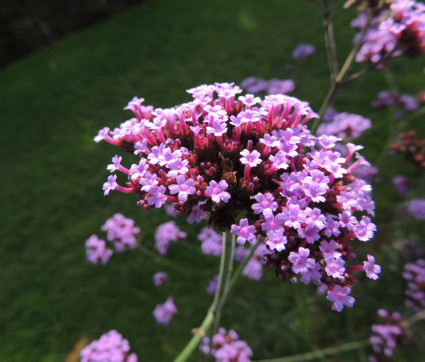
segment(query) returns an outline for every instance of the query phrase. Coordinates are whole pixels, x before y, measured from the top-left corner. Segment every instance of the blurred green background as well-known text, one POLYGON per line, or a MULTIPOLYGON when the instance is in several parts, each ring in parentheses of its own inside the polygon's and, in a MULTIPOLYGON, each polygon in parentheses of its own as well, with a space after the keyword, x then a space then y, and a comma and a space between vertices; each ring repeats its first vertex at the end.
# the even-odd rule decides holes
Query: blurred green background
MULTIPOLYGON (((3 182, 1 215, 0 295, 0 361, 63 361, 81 338, 94 339, 112 329, 117 329, 129 342, 141 361, 170 361, 191 337, 191 329, 199 325, 211 301, 205 290, 209 280, 217 273, 218 259, 202 255, 196 236, 201 226, 188 226, 183 219, 176 222, 189 234, 186 241, 171 248, 166 260, 135 251, 113 256, 107 266, 90 265, 85 259, 84 242, 93 233, 101 235, 100 226, 117 211, 133 219, 142 230, 144 246, 153 250, 155 227, 171 218, 162 210, 144 212, 136 206, 137 198, 115 192, 104 198, 102 188, 108 174, 106 166, 119 150, 105 143, 95 144, 92 139, 103 126, 115 127, 132 116, 122 108, 135 96, 144 97, 147 104, 163 108, 191 100, 185 90, 204 83, 223 82, 240 82, 247 77, 294 79, 297 88, 293 94, 318 110, 329 87, 329 78, 320 16, 310 2, 298 0, 240 1, 150 0, 135 6, 104 22, 77 32, 51 47, 12 64, 0 71, 0 105, 3 182), (169 295, 174 297, 178 312, 168 327, 157 325, 152 315, 155 305, 164 302, 169 295), (318 48, 314 56, 300 61, 291 60, 291 52, 301 42, 310 42, 318 48), (151 276, 162 269, 170 274, 170 282, 161 288, 154 287, 151 276)), ((416 179, 420 175, 400 157, 390 157, 380 162, 379 182, 374 185, 379 232, 370 244, 358 243, 359 255, 374 254, 383 268, 381 281, 361 280, 352 293, 357 300, 355 307, 340 314, 333 312, 324 297, 316 297, 312 286, 284 284, 268 269, 261 283, 243 279, 228 300, 222 321, 223 327, 235 329, 252 348, 257 360, 306 352, 316 348, 367 338, 378 308, 403 310, 405 283, 401 275, 402 265, 395 256, 394 249, 402 238, 413 235, 423 244, 423 227, 404 215, 402 202, 391 187, 391 177, 402 172, 416 179), (409 228, 398 228, 400 221, 408 222, 409 228)), ((365 146, 363 154, 373 163, 386 153, 391 112, 371 109, 371 101, 377 92, 387 88, 384 77, 376 71, 351 84, 336 97, 336 110, 361 114, 372 119, 373 127, 357 142, 365 146)), ((401 92, 415 94, 424 89, 423 59, 402 59, 392 65, 401 92)), ((338 9, 334 23, 339 57, 342 62, 350 49, 354 32, 347 26, 356 12, 338 9)), ((424 331, 415 331, 415 343, 397 355, 400 361, 423 354, 424 331)), ((330 360, 366 361, 367 352, 359 351, 339 355, 330 360)), ((416 128, 424 139, 423 117, 405 127, 416 128)), ((195 353, 192 360, 199 361, 202 355, 195 353)), ((128 155, 124 164, 132 162, 128 155)), ((424 196, 421 188, 416 196, 424 196)))

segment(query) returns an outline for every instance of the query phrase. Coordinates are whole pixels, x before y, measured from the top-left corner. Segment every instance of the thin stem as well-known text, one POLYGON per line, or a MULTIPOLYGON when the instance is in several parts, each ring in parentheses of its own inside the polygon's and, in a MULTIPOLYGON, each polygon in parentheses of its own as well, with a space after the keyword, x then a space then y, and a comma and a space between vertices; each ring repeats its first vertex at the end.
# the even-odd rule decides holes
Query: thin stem
POLYGON ((313 360, 315 359, 338 354, 342 352, 345 352, 360 349, 370 345, 371 344, 369 340, 363 340, 351 342, 341 345, 334 346, 319 350, 317 350, 297 355, 280 358, 263 360, 256 362, 299 362, 313 360))
POLYGON ((223 249, 220 262, 219 277, 218 287, 215 294, 214 299, 200 327, 193 330, 194 334, 191 339, 174 361, 175 362, 185 362, 191 355, 206 334, 210 329, 212 324, 218 324, 221 311, 218 306, 223 307, 224 303, 223 298, 227 297, 226 289, 232 271, 234 251, 234 238, 227 237, 226 233, 223 233, 223 249))
MULTIPOLYGON (((377 167, 381 167, 388 153, 388 149, 391 143, 395 138, 398 133, 399 125, 394 115, 395 111, 389 120, 389 130, 387 139, 385 144, 380 155, 375 163, 377 167)), ((395 97, 399 92, 397 87, 392 73, 389 68, 385 67, 383 71, 386 80, 390 89, 391 94, 395 97)), ((393 105, 394 110, 397 108, 393 105)))
POLYGON ((216 297, 218 294, 218 299, 217 304, 215 310, 214 320, 214 324, 212 330, 212 335, 216 334, 217 330, 218 330, 222 311, 224 305, 228 294, 228 286, 233 269, 234 254, 235 244, 235 235, 230 235, 230 233, 223 233, 223 245, 222 258, 224 259, 223 264, 223 274, 220 273, 220 282, 218 286, 218 292, 216 293, 216 297))
POLYGON ((252 245, 248 254, 244 259, 239 265, 229 282, 227 290, 225 292, 227 298, 227 296, 229 292, 233 287, 236 281, 237 281, 244 269, 247 264, 252 257, 255 251, 261 242, 261 240, 257 240, 257 242, 253 245, 252 245))
POLYGON ((417 322, 424 319, 425 317, 425 309, 424 309, 402 322, 405 327, 408 327, 417 322))
POLYGON ((173 362, 183 362, 187 360, 187 359, 193 352, 195 350, 210 327, 213 321, 214 317, 214 308, 212 304, 200 327, 193 330, 194 333, 192 338, 179 355, 173 362))
POLYGON ((156 263, 165 265, 166 266, 181 273, 188 275, 192 274, 193 273, 187 271, 183 271, 180 264, 175 263, 169 260, 159 256, 154 252, 142 245, 139 245, 138 248, 142 253, 149 257, 150 260, 154 260, 156 263))
MULTIPOLYGON (((403 126, 405 125, 415 118, 421 115, 425 114, 425 107, 421 107, 423 108, 420 108, 411 114, 407 117, 404 117, 401 123, 403 126)), ((401 126, 400 126, 400 128, 404 128, 401 126)))
POLYGON ((331 82, 334 82, 338 73, 338 63, 336 53, 335 41, 334 37, 333 26, 331 18, 331 14, 329 10, 329 13, 324 16, 324 22, 323 22, 325 37, 325 42, 327 51, 329 67, 330 71, 331 82))
POLYGON ((358 41, 355 44, 350 52, 337 76, 334 79, 322 105, 319 111, 319 118, 315 119, 315 120, 311 128, 313 134, 316 132, 321 120, 326 113, 332 102, 335 96, 342 85, 346 85, 347 82, 342 83, 344 78, 351 67, 354 60, 358 52, 363 44, 364 39, 373 19, 372 15, 369 10, 367 23, 365 27, 363 28, 358 41))

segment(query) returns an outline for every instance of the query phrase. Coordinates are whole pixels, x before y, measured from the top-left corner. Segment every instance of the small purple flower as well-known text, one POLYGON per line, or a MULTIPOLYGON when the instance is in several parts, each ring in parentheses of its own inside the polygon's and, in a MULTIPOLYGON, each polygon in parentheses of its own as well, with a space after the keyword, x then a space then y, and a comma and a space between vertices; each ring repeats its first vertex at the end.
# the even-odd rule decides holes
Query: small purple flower
POLYGON ((166 203, 168 199, 166 195, 165 196, 166 189, 162 184, 161 186, 157 186, 151 187, 149 191, 151 195, 147 200, 149 205, 155 205, 156 208, 160 208, 162 206, 166 203))
POLYGON ((163 304, 158 304, 155 308, 153 312, 153 314, 158 324, 168 325, 170 322, 173 316, 177 311, 174 301, 172 297, 169 297, 165 303, 163 304))
POLYGON ((372 255, 367 255, 368 260, 363 262, 363 266, 364 270, 366 273, 367 277, 374 280, 379 279, 378 275, 381 271, 381 267, 379 265, 375 264, 375 259, 372 255))
POLYGON ((203 254, 209 255, 220 256, 222 252, 223 245, 222 244, 222 236, 210 228, 206 227, 203 228, 198 236, 198 240, 200 240, 202 244, 201 246, 203 254))
POLYGON ((295 228, 293 229, 298 229, 301 227, 301 223, 303 223, 306 219, 304 211, 300 209, 299 205, 294 205, 290 204, 288 209, 282 211, 282 213, 286 221, 284 223, 285 226, 295 228))
POLYGON ((255 226, 251 225, 250 226, 248 220, 248 218, 241 219, 240 224, 239 226, 235 225, 235 224, 231 226, 231 230, 230 232, 234 235, 238 235, 237 240, 238 243, 242 245, 247 241, 251 242, 252 244, 255 240, 255 234, 256 230, 255 226))
POLYGON ((161 255, 165 255, 167 252, 169 247, 172 242, 176 243, 181 239, 186 237, 188 235, 184 232, 182 232, 174 221, 169 221, 171 222, 164 223, 158 226, 155 232, 155 246, 158 251, 161 255))
POLYGON ((410 182, 405 175, 397 175, 392 179, 392 183, 396 191, 401 195, 408 195, 411 190, 411 186, 410 182))
POLYGON ((200 349, 204 354, 209 354, 218 362, 249 362, 253 354, 251 349, 246 342, 240 340, 238 334, 233 330, 226 331, 224 328, 220 328, 217 334, 213 336, 211 344, 208 336, 203 337, 200 349))
POLYGON ((195 182, 194 180, 190 178, 186 179, 186 177, 182 175, 180 175, 176 177, 177 184, 173 184, 168 187, 170 191, 171 194, 175 194, 178 193, 178 199, 181 201, 187 201, 188 195, 192 195, 196 193, 196 189, 194 186, 195 182))
POLYGON ((261 279, 263 275, 263 266, 260 261, 257 260, 253 258, 251 258, 246 265, 242 272, 242 274, 250 279, 255 280, 257 281, 261 279))
POLYGON ((138 360, 136 354, 132 353, 130 355, 130 346, 128 340, 123 338, 116 330, 112 330, 104 334, 97 340, 95 340, 81 350, 80 354, 81 362, 137 362, 138 360))
POLYGON ((323 254, 325 261, 334 259, 339 258, 342 254, 336 250, 338 248, 338 244, 333 240, 331 240, 328 242, 324 240, 320 244, 319 248, 320 250, 323 254))
POLYGON ((211 180, 208 187, 206 188, 206 192, 211 195, 211 198, 213 202, 218 203, 222 201, 226 203, 230 200, 231 195, 228 192, 224 191, 228 188, 228 184, 225 180, 221 180, 218 184, 215 180, 211 180))
POLYGON ((402 344, 402 342, 406 337, 406 333, 405 328, 402 322, 400 313, 396 312, 390 313, 384 309, 378 309, 378 315, 382 320, 381 324, 373 324, 371 329, 373 333, 369 339, 372 345, 373 353, 369 358, 370 361, 386 360, 393 355, 393 351, 396 346, 402 344))
POLYGON ((270 231, 267 232, 267 237, 266 244, 269 246, 270 250, 276 250, 280 252, 281 251, 285 249, 285 246, 288 241, 286 236, 282 234, 284 233, 284 227, 276 230, 270 231))
POLYGON ((111 190, 115 190, 118 184, 116 183, 117 175, 111 175, 109 176, 108 177, 108 181, 103 184, 104 196, 108 195, 111 190))
POLYGON ((215 275, 210 281, 207 288, 207 294, 210 295, 214 295, 217 289, 218 285, 218 280, 219 276, 217 275, 215 275))
POLYGON ((416 218, 420 220, 425 220, 425 199, 423 198, 419 198, 411 200, 407 203, 408 207, 407 208, 409 213, 416 218))
POLYGON ((260 193, 259 193, 253 198, 258 202, 252 205, 253 212, 257 214, 263 213, 264 215, 269 214, 271 214, 277 209, 278 205, 274 198, 272 194, 268 193, 264 195, 260 193))
POLYGON ((315 48, 312 44, 302 43, 295 48, 292 54, 293 59, 297 59, 296 60, 305 58, 311 55, 315 52, 315 48))
POLYGON ((137 237, 140 232, 140 228, 133 225, 135 224, 134 220, 127 218, 123 215, 118 213, 106 220, 105 224, 101 226, 101 230, 107 232, 107 240, 114 244, 116 251, 119 253, 123 252, 129 249, 135 249, 137 246, 137 237))
POLYGON ((295 82, 291 79, 286 79, 282 80, 278 79, 273 79, 269 81, 269 88, 267 92, 267 93, 271 95, 278 94, 289 94, 293 92, 295 88, 295 82))
POLYGON ((293 264, 292 269, 294 273, 304 273, 308 271, 307 269, 310 268, 314 268, 314 263, 315 265, 314 259, 308 257, 310 254, 310 250, 302 247, 299 247, 298 252, 291 252, 288 257, 288 260, 293 264))
POLYGON ((306 284, 309 284, 312 280, 316 282, 320 281, 322 274, 320 273, 321 267, 319 263, 315 263, 312 267, 310 262, 309 264, 302 274, 302 276, 300 279, 300 281, 306 284))
POLYGON ((333 302, 332 309, 336 311, 341 312, 345 304, 347 307, 351 307, 354 305, 355 299, 349 295, 351 291, 352 290, 348 287, 344 287, 337 285, 336 285, 334 290, 328 291, 327 295, 327 299, 332 302, 333 302))
POLYGON ((107 168, 110 172, 112 172, 116 171, 120 169, 121 162, 123 157, 116 155, 112 158, 112 164, 108 165, 107 168))
POLYGON ((112 249, 107 248, 104 240, 99 239, 97 235, 92 235, 86 242, 85 246, 86 252, 87 260, 93 264, 100 264, 105 265, 109 260, 113 253, 112 249))
POLYGON ((326 264, 325 270, 328 276, 339 279, 344 279, 345 267, 344 268, 345 261, 339 257, 338 258, 330 259, 331 258, 326 259, 326 264))
POLYGON ((161 286, 165 284, 168 280, 168 274, 165 272, 156 272, 153 277, 153 281, 155 286, 161 286))
POLYGON ((259 152, 255 150, 251 152, 246 149, 245 149, 239 153, 244 157, 242 157, 240 159, 241 163, 247 165, 249 165, 251 167, 255 167, 261 163, 260 153, 259 152))
POLYGON ((205 213, 200 207, 199 205, 195 205, 194 207, 193 205, 192 211, 188 217, 187 220, 188 223, 191 224, 195 222, 199 223, 200 222, 203 220, 205 213))

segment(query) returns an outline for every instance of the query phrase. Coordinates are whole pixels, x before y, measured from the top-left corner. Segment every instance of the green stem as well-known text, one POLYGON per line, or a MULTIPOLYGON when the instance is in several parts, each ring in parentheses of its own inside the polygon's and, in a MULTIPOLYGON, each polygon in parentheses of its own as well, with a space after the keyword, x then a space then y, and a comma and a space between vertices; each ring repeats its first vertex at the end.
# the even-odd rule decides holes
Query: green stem
POLYGON ((221 311, 220 306, 223 307, 224 303, 223 297, 224 299, 226 297, 228 292, 225 293, 230 276, 232 272, 234 251, 234 238, 227 237, 226 233, 223 233, 223 249, 220 262, 219 277, 218 286, 212 303, 200 327, 193 330, 194 334, 191 339, 174 361, 175 362, 182 362, 186 361, 197 347, 210 328, 213 323, 216 324, 219 319, 221 311))
POLYGON ((236 281, 237 281, 246 265, 252 257, 255 251, 261 242, 260 240, 256 240, 258 241, 253 245, 252 245, 248 254, 244 259, 239 265, 229 282, 227 290, 225 291, 226 297, 231 289, 232 289, 236 281))
POLYGON ((263 360, 256 362, 300 362, 307 361, 334 355, 344 352, 360 349, 370 345, 371 344, 369 340, 363 340, 359 341, 356 341, 341 345, 339 345, 319 350, 317 350, 297 355, 280 358, 263 360))
MULTIPOLYGON (((400 126, 395 117, 395 113, 396 107, 392 106, 393 110, 391 118, 389 120, 389 127, 388 136, 384 146, 383 145, 382 151, 379 156, 375 164, 378 168, 382 167, 383 162, 388 154, 388 149, 390 145, 396 137, 399 131, 399 126, 400 126)), ((399 92, 397 87, 393 76, 390 70, 386 66, 383 71, 386 80, 390 89, 391 94, 395 97, 399 92)))
POLYGON ((330 71, 331 82, 333 83, 338 73, 338 64, 336 54, 336 50, 334 37, 333 26, 331 18, 331 14, 329 12, 324 18, 323 24, 324 28, 325 38, 325 42, 327 51, 329 67, 330 71))
POLYGON ((421 320, 425 319, 425 309, 417 313, 411 317, 402 322, 406 328, 413 324, 421 320))
POLYGON ((174 270, 187 275, 193 274, 189 271, 184 271, 180 264, 175 263, 158 255, 158 254, 154 252, 142 245, 138 245, 138 249, 151 260, 155 261, 155 263, 162 264, 174 270))
POLYGON ((312 124, 311 131, 314 134, 319 126, 321 120, 326 113, 341 86, 345 85, 348 83, 347 81, 343 82, 344 78, 351 67, 354 60, 363 43, 364 38, 371 24, 372 20, 372 15, 368 13, 368 20, 366 25, 363 29, 358 42, 354 45, 351 51, 345 61, 342 67, 337 75, 334 79, 329 90, 321 107, 319 111, 319 118, 315 119, 314 123, 312 124))
POLYGON ((223 271, 220 275, 218 289, 218 293, 216 293, 216 297, 218 294, 217 306, 216 304, 214 319, 214 324, 211 332, 212 336, 217 333, 220 324, 221 314, 223 308, 228 294, 228 286, 230 279, 230 277, 233 272, 234 251, 235 247, 235 236, 228 233, 223 233, 223 249, 222 253, 223 265, 223 271))

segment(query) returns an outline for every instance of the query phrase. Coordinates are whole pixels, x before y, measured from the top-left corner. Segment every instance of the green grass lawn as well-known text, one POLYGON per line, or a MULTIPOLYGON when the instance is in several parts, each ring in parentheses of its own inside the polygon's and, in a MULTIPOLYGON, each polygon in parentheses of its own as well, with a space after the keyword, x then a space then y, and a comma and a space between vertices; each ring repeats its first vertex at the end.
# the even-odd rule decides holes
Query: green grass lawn
MULTIPOLYGON (((182 220, 176 221, 189 236, 182 246, 175 245, 166 258, 172 265, 137 251, 113 256, 108 266, 93 266, 85 260, 84 242, 91 234, 98 233, 105 220, 118 211, 134 219, 141 228, 145 247, 153 250, 155 228, 170 218, 161 210, 144 213, 136 205, 136 198, 118 193, 103 198, 102 185, 107 176, 106 166, 118 150, 105 143, 95 144, 92 139, 103 126, 115 127, 131 116, 123 108, 133 96, 144 97, 147 104, 163 108, 191 100, 184 90, 205 83, 232 81, 238 83, 250 75, 266 78, 293 78, 297 86, 293 95, 309 102, 317 111, 329 87, 328 69, 319 15, 309 2, 300 0, 258 2, 251 0, 239 1, 151 0, 133 8, 106 22, 68 37, 56 46, 13 64, 0 72, 0 116, 2 123, 0 138, 4 167, 1 215, 0 292, 0 361, 62 361, 82 337, 93 339, 114 328, 124 336, 142 361, 167 361, 172 359, 189 339, 191 329, 199 325, 211 301, 205 291, 208 281, 217 272, 218 258, 202 256, 196 236, 201 226, 189 226, 182 220), (151 315, 155 305, 164 302, 169 295, 173 295, 179 310, 169 327, 158 326, 151 315), (298 62, 292 61, 291 52, 301 42, 312 42, 318 49, 314 56, 298 62), (170 282, 162 288, 153 287, 152 275, 161 269, 170 272, 170 282), (291 73, 284 69, 288 63, 293 67, 291 73)), ((414 170, 396 157, 381 162, 380 182, 375 185, 374 198, 377 204, 377 222, 382 230, 360 253, 373 252, 383 267, 381 282, 364 281, 354 288, 356 307, 339 314, 332 312, 324 297, 315 298, 314 288, 281 283, 270 269, 261 283, 243 279, 228 301, 222 324, 237 331, 251 346, 257 360, 305 352, 315 348, 366 338, 378 308, 403 309, 405 283, 400 274, 403 265, 395 265, 388 251, 400 236, 390 226, 396 217, 390 206, 399 201, 391 186, 391 176, 401 172, 415 174, 414 170)), ((383 75, 373 72, 338 94, 335 105, 338 110, 361 114, 371 118, 374 126, 357 142, 366 145, 363 154, 372 162, 377 161, 388 138, 388 112, 373 110, 369 104, 376 93, 387 88, 383 75)), ((402 92, 415 94, 424 88, 423 59, 397 61, 393 66, 402 92)), ((340 62, 349 51, 353 34, 347 25, 356 13, 339 10, 335 22, 340 62)), ((409 358, 425 351, 418 342, 399 358, 409 358)), ((365 353, 352 352, 334 360, 366 360, 365 353)), ((425 138, 423 118, 412 124, 425 138)), ((423 227, 415 223, 411 230, 423 239, 423 227)))

